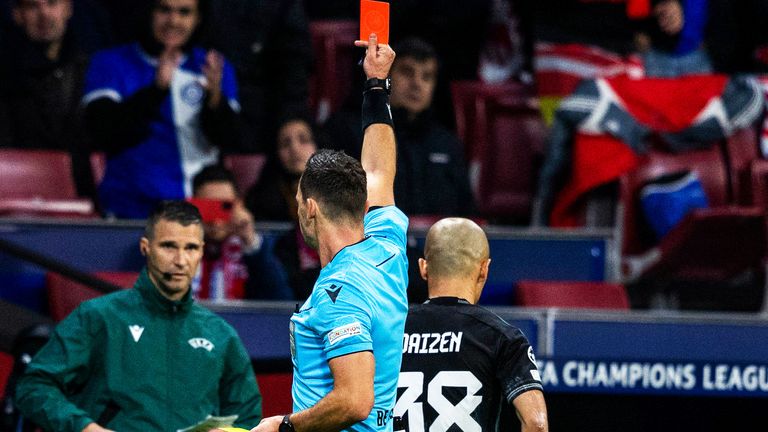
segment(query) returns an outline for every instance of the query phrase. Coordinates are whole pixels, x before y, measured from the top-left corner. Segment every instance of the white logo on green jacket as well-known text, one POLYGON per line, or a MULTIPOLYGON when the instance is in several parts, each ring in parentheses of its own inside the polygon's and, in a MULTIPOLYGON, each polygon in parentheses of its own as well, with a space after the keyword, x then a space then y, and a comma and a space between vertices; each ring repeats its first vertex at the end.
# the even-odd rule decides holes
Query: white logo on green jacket
POLYGON ((204 338, 193 338, 188 341, 188 342, 192 347, 196 349, 199 348, 203 348, 210 352, 214 348, 214 344, 204 338))
POLYGON ((137 325, 131 325, 130 324, 129 329, 135 342, 138 342, 141 337, 144 330, 144 327, 137 325))

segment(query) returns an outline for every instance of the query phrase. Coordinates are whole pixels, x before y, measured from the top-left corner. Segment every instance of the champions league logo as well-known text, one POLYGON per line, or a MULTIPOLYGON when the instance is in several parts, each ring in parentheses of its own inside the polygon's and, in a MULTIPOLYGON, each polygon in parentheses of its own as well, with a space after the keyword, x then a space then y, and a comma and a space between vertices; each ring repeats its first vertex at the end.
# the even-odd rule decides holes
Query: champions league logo
POLYGON ((180 93, 182 99, 185 103, 189 105, 194 106, 198 105, 202 99, 204 95, 204 90, 200 83, 196 81, 193 81, 183 86, 180 93))
POLYGON ((533 349, 530 345, 527 352, 527 355, 530 361, 534 364, 536 364, 536 360, 534 354, 533 349))

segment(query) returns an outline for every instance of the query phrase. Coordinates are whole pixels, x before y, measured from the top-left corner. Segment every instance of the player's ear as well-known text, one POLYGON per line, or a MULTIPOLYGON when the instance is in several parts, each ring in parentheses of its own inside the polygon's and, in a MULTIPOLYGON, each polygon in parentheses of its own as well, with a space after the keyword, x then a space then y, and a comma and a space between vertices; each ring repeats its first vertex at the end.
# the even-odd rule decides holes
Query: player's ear
POLYGON ((418 260, 419 270, 421 276, 426 282, 428 279, 428 265, 427 261, 423 258, 419 258, 418 260))
POLYGON ((140 251, 142 255, 143 256, 147 256, 148 252, 149 244, 149 240, 145 237, 141 237, 140 242, 140 251))
POLYGON ((491 260, 490 258, 489 258, 481 262, 480 269, 477 282, 484 285, 487 280, 489 271, 489 268, 491 260))

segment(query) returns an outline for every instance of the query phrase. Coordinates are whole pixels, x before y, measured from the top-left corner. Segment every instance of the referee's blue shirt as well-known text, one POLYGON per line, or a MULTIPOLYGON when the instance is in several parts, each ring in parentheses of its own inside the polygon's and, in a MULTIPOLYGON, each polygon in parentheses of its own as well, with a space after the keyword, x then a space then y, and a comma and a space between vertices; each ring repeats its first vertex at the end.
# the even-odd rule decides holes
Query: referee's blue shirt
POLYGON ((401 362, 403 332, 408 309, 406 288, 408 283, 406 248, 407 217, 395 205, 372 209, 364 219, 365 239, 342 249, 322 270, 309 298, 292 317, 290 327, 291 352, 294 369, 292 393, 294 412, 313 406, 333 389, 333 379, 328 363, 329 359, 357 352, 372 351, 375 358, 374 407, 367 419, 346 429, 352 431, 392 431, 391 419, 396 397, 397 384, 401 362))

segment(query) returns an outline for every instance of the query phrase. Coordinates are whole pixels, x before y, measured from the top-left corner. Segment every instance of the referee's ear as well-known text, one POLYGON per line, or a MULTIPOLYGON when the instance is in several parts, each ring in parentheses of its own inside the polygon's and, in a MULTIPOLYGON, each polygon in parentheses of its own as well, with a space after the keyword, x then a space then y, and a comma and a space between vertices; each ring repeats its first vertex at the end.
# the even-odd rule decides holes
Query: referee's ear
POLYGON ((423 280, 427 281, 428 279, 428 265, 427 261, 423 258, 419 258, 418 260, 419 270, 421 276, 423 280))

